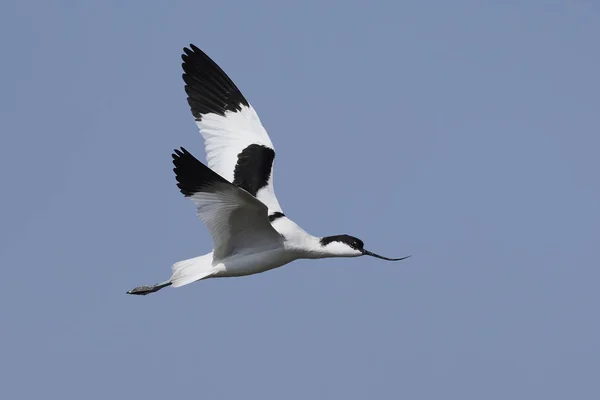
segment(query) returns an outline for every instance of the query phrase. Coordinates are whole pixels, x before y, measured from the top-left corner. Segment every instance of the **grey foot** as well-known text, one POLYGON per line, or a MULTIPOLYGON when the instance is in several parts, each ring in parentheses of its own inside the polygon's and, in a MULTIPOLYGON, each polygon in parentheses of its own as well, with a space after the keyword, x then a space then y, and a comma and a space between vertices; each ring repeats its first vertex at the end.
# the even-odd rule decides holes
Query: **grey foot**
POLYGON ((163 288, 171 285, 173 283, 169 282, 159 284, 146 286, 140 286, 133 289, 127 292, 127 294, 138 295, 145 295, 156 292, 163 288))

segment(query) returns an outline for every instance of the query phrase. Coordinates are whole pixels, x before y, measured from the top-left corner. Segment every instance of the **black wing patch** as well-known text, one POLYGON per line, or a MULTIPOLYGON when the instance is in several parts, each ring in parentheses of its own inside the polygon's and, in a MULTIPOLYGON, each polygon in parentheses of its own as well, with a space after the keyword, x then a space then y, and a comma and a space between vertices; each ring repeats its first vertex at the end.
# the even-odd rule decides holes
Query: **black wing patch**
POLYGON ((270 222, 272 222, 279 218, 286 216, 281 212, 275 212, 271 214, 270 213, 269 218, 268 216, 270 222))
POLYGON ((260 144, 251 144, 238 154, 238 160, 234 172, 234 177, 233 184, 245 190, 256 197, 257 192, 268 184, 271 174, 273 162, 275 157, 275 153, 273 149, 260 144))
POLYGON ((195 193, 202 192, 211 192, 211 187, 218 183, 223 183, 230 184, 229 182, 198 160, 184 148, 182 147, 180 151, 176 149, 172 155, 175 168, 173 169, 176 175, 177 184, 182 194, 187 197, 191 196, 195 193))
POLYGON ((201 120, 203 115, 209 113, 214 113, 223 116, 226 111, 231 111, 236 112, 240 111, 242 106, 248 107, 249 104, 237 87, 222 69, 209 57, 202 50, 190 43, 190 49, 184 48, 182 58, 183 62, 182 67, 184 71, 183 78, 186 85, 185 90, 188 96, 188 102, 191 108, 192 113, 197 120, 201 120))

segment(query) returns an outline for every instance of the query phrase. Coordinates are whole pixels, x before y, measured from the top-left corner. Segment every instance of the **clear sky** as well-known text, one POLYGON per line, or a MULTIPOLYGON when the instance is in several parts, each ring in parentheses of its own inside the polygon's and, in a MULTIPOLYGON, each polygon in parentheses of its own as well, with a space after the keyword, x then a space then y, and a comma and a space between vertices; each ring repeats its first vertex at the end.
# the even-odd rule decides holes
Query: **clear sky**
POLYGON ((0 214, 0 378, 3 398, 10 399, 424 399, 600 399, 600 230, 600 5, 593 1, 294 1, 49 2, 4 0, 0 6, 0 178, 3 186, 0 214), (192 42, 203 49, 223 67, 258 111, 277 149, 275 185, 285 213, 314 235, 350 234, 362 238, 368 249, 389 256, 413 255, 412 259, 396 264, 370 258, 297 261, 280 269, 250 277, 210 280, 144 297, 126 296, 128 288, 168 279, 172 262, 210 252, 212 243, 193 206, 176 189, 170 155, 173 148, 185 146, 204 160, 203 144, 185 100, 180 63, 181 48, 192 42))

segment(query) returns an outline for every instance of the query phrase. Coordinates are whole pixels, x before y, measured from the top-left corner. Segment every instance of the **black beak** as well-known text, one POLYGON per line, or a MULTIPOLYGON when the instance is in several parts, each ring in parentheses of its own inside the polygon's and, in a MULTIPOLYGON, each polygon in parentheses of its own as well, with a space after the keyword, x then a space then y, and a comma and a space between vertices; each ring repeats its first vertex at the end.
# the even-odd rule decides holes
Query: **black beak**
POLYGON ((410 257, 411 256, 408 256, 400 258, 389 258, 378 255, 367 250, 363 249, 362 251, 363 255, 367 255, 385 260, 392 261, 398 261, 406 259, 410 257))

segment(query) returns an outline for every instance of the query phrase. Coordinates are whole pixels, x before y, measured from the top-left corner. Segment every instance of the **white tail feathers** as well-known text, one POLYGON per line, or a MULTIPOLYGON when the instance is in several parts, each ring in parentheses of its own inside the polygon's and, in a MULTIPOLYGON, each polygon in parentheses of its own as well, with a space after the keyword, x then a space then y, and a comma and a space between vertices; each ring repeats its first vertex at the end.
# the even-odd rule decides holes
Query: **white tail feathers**
POLYGON ((211 276, 216 272, 212 266, 213 256, 212 252, 205 255, 177 262, 172 267, 172 275, 170 281, 173 287, 180 287, 211 276))

